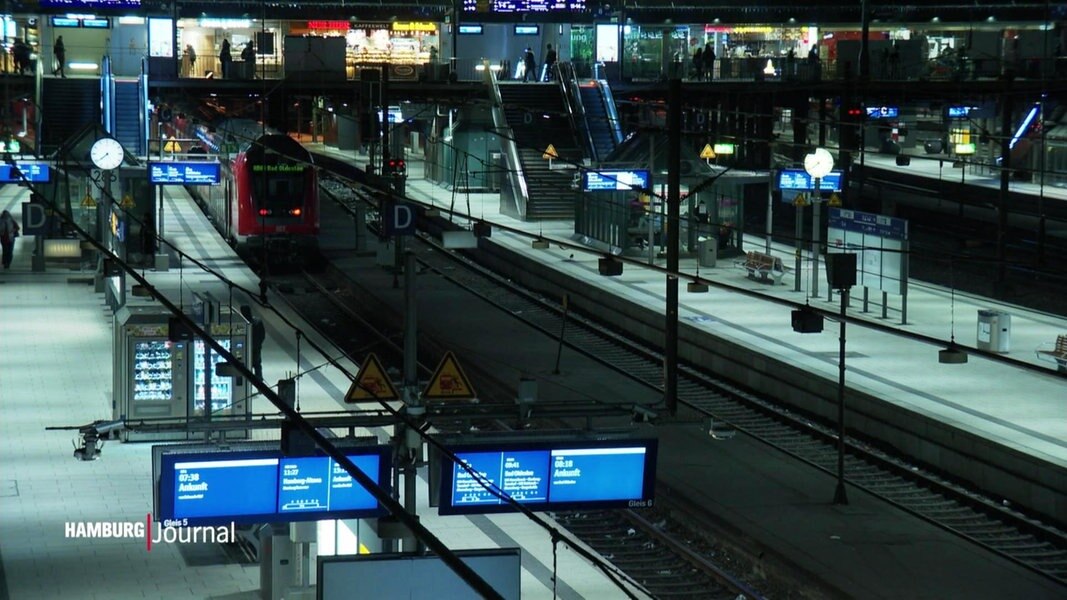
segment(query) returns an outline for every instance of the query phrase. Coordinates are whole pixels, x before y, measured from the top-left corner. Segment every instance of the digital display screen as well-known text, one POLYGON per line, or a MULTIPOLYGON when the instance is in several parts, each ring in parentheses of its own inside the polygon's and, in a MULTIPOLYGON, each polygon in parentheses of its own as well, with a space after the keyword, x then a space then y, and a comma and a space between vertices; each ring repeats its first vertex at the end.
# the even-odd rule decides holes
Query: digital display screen
POLYGON ((220 164, 215 162, 149 162, 150 183, 154 184, 169 185, 182 185, 187 184, 214 185, 220 182, 220 164))
POLYGON ((106 18, 99 18, 89 19, 87 18, 82 20, 82 26, 86 28, 110 28, 110 20, 106 18))
POLYGON ((586 11, 586 0, 463 0, 463 12, 513 13, 534 12, 546 13, 553 12, 586 11))
POLYGON ((50 181, 50 166, 45 163, 29 163, 17 162, 14 166, 7 164, 0 164, 0 183, 17 183, 26 181, 36 183, 46 183, 50 181))
POLYGON ((649 189, 651 184, 651 178, 649 170, 602 170, 600 171, 588 171, 583 174, 583 191, 636 191, 649 189))
POLYGON ((514 35, 539 35, 540 31, 540 27, 537 25, 514 25, 514 35))
POLYGON ((74 27, 72 28, 80 27, 80 22, 77 18, 56 17, 52 17, 51 20, 52 26, 57 28, 66 27, 74 27))
MULTIPOLYGON (((814 189, 814 182, 811 176, 807 172, 802 169, 781 169, 778 174, 777 182, 779 190, 794 191, 809 191, 814 189)), ((843 175, 842 171, 835 170, 820 180, 820 191, 842 192, 842 179, 843 175)))
POLYGON ((459 25, 458 32, 461 35, 481 35, 483 32, 483 25, 478 24, 476 25, 459 25))
POLYGON ((482 484, 483 480, 491 483, 513 499, 533 510, 592 507, 650 506, 653 495, 657 446, 655 440, 615 440, 606 442, 568 442, 564 441, 453 447, 452 452, 466 465, 477 473, 477 477, 458 464, 447 461, 443 462, 441 499, 439 508, 440 514, 467 514, 515 510, 508 502, 482 484))
POLYGON ((969 113, 976 107, 966 106, 948 106, 947 113, 948 118, 965 118, 969 116, 969 113))
POLYGON ((899 107, 884 106, 879 107, 866 107, 866 114, 868 119, 897 118, 899 115, 899 107))
POLYGON ((40 0, 40 8, 78 9, 88 9, 92 10, 105 9, 137 9, 141 7, 141 0, 40 0))
MULTIPOLYGON (((158 520, 187 520, 186 525, 208 525, 226 523, 280 522, 380 516, 385 513, 371 494, 330 457, 323 455, 304 457, 284 457, 276 450, 193 453, 164 453, 160 462, 158 520)), ((378 485, 388 486, 389 449, 383 445, 344 449, 346 456, 378 485)))

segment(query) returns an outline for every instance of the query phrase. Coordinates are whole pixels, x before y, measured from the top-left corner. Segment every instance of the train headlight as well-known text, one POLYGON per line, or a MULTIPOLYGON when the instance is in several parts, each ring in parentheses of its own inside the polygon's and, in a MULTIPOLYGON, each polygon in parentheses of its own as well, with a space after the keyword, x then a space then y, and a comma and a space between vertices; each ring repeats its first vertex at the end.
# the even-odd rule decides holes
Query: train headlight
POLYGON ((297 208, 293 208, 289 210, 290 215, 295 216, 300 216, 302 213, 302 209, 298 207, 297 208))

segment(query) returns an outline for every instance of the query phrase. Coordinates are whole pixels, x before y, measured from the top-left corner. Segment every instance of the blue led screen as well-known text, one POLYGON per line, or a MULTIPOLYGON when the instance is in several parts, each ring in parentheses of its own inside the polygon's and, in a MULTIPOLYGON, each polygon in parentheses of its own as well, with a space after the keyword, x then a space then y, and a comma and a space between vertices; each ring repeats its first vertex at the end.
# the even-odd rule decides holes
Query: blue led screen
MULTIPOLYGON (((166 453, 162 455, 159 479, 157 521, 175 520, 187 525, 209 525, 230 523, 279 522, 380 516, 385 513, 371 494, 330 457, 323 455, 307 457, 284 457, 277 451, 254 451, 187 453, 166 453)), ((388 487, 388 448, 383 445, 344 449, 347 457, 380 486, 388 487)))
POLYGON ((50 166, 45 163, 16 162, 15 166, 7 164, 0 164, 0 183, 17 183, 27 181, 35 183, 47 183, 50 179, 50 166))
MULTIPOLYGON (((655 440, 613 440, 594 442, 542 442, 449 447, 458 458, 501 491, 532 510, 547 510, 598 507, 652 506, 657 446, 655 440)), ((466 514, 510 511, 515 509, 461 466, 446 460, 442 466, 442 482, 439 510, 440 514, 466 514)))
POLYGON ((866 112, 867 118, 871 119, 888 118, 897 118, 899 115, 899 107, 883 106, 881 107, 867 107, 866 112))
POLYGON ((646 190, 650 188, 651 177, 648 170, 601 170, 583 172, 583 191, 633 191, 646 190))
POLYGON ((149 176, 151 184, 174 185, 213 185, 219 183, 220 177, 220 164, 216 162, 149 162, 149 176))
POLYGON ((108 9, 137 9, 141 7, 141 0, 40 0, 40 8, 78 9, 87 9, 91 10, 108 9))
MULTIPOLYGON (((814 190, 814 180, 804 169, 781 169, 778 174, 777 183, 779 189, 785 191, 809 191, 814 190)), ((842 192, 842 172, 834 170, 820 180, 820 191, 842 192)))

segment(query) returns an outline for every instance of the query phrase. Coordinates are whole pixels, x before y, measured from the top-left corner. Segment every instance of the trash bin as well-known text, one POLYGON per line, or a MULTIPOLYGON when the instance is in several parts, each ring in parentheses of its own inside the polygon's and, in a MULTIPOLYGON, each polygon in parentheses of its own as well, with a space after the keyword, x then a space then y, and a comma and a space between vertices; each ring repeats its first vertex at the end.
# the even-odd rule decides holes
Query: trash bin
POLYGON ((705 238, 699 240, 697 244, 698 264, 702 267, 715 267, 717 262, 717 242, 715 238, 705 238))
POLYGON ((977 336, 977 348, 981 350, 992 351, 1000 353, 1010 353, 1011 314, 1001 311, 986 309, 982 309, 978 311, 977 336))

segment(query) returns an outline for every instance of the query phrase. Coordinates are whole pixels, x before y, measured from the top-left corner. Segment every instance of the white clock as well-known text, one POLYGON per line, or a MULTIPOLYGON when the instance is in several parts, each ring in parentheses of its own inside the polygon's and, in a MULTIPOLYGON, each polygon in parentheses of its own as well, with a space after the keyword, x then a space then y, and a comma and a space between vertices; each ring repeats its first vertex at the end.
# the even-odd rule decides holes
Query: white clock
POLYGON ((828 150, 820 147, 815 149, 813 153, 806 155, 804 159, 804 169, 810 177, 821 179, 831 172, 834 166, 834 159, 828 150))
POLYGON ((94 142, 90 150, 90 158, 93 164, 98 168, 102 170, 111 170, 120 166, 124 160, 125 152, 120 142, 114 138, 110 137, 101 137, 94 142))

